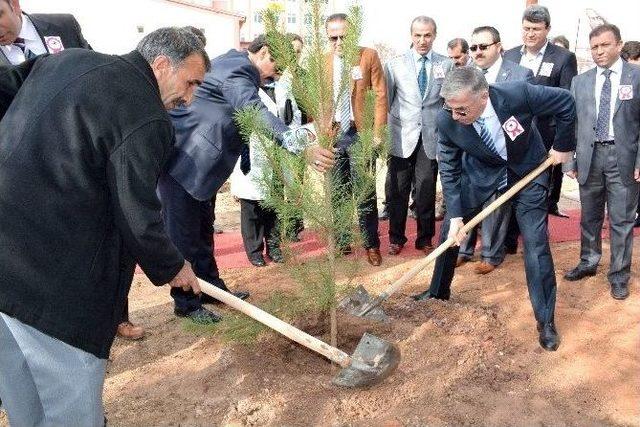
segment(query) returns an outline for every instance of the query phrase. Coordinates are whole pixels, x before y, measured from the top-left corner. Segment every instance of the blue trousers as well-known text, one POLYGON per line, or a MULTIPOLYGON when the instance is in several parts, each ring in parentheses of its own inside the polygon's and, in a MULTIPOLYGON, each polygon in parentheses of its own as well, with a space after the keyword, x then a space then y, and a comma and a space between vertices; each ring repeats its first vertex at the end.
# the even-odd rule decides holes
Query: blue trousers
MULTIPOLYGON (((213 204, 209 201, 200 201, 194 198, 172 177, 168 174, 162 174, 158 182, 158 191, 162 204, 162 214, 168 234, 173 242, 186 260, 191 263, 193 271, 197 277, 223 289, 227 289, 220 276, 213 253, 213 204)), ((176 308, 184 312, 189 312, 201 308, 202 304, 199 296, 190 291, 185 291, 180 288, 171 288, 171 295, 174 300, 176 308)))
MULTIPOLYGON (((554 315, 556 295, 556 284, 554 266, 549 246, 547 220, 548 205, 547 188, 535 182, 530 184, 512 199, 512 206, 523 236, 525 272, 530 299, 536 320, 540 322, 548 322, 554 320, 554 315)), ((451 282, 453 278, 459 247, 455 246, 450 248, 437 259, 430 287, 430 294, 438 298, 449 299, 451 282)), ((447 213, 441 231, 440 243, 447 239, 450 222, 447 213)), ((467 222, 480 211, 480 207, 464 217, 462 221, 467 222)))

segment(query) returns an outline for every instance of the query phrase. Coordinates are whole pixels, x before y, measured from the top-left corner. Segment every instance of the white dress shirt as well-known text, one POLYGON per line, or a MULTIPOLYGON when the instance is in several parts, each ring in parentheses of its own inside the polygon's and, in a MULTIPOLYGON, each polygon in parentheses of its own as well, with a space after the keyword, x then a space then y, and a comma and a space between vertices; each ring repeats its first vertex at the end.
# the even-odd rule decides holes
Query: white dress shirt
POLYGON ((496 82, 503 61, 501 56, 499 56, 495 63, 487 69, 485 76, 486 79, 489 84, 492 84, 496 82))
MULTIPOLYGON (((42 41, 35 27, 27 15, 22 14, 22 26, 18 37, 24 39, 26 48, 36 55, 47 53, 47 50, 42 41)), ((0 47, 11 64, 16 65, 25 61, 25 56, 22 50, 18 47, 14 45, 8 45, 0 47)))
MULTIPOLYGON (((481 115, 492 137, 495 146, 500 156, 503 160, 507 160, 506 142, 500 121, 491 103, 491 99, 488 99, 485 109, 481 115)), ((480 125, 474 120, 473 127, 480 136, 480 125)))
MULTIPOLYGON (((608 140, 615 140, 613 121, 613 116, 615 111, 615 107, 618 96, 623 65, 622 59, 620 58, 609 68, 611 72, 610 76, 611 86, 610 115, 609 120, 609 136, 608 140)), ((605 79, 603 72, 606 69, 597 65, 596 70, 595 95, 596 111, 596 117, 597 119, 600 107, 600 100, 601 92, 605 79)))
POLYGON ((520 65, 525 67, 531 69, 535 76, 537 76, 541 66, 543 57, 545 52, 548 45, 548 40, 536 55, 534 55, 529 53, 526 49, 524 45, 521 50, 521 55, 520 65))
MULTIPOLYGON (((341 57, 337 55, 334 55, 333 62, 333 84, 335 112, 334 117, 334 121, 339 123, 341 119, 339 109, 337 108, 340 104, 339 99, 340 94, 338 93, 340 89, 340 84, 342 76, 342 66, 343 62, 341 57)), ((350 100, 350 112, 351 120, 354 120, 353 107, 350 100)), ((350 85, 350 80, 348 80, 345 90, 349 91, 350 85)), ((350 93, 347 95, 351 98, 350 93)))

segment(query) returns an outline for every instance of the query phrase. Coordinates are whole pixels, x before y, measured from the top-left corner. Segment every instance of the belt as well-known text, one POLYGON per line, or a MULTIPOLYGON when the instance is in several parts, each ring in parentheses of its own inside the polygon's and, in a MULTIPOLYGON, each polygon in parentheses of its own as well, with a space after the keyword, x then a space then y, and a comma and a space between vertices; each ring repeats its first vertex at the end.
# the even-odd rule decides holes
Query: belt
POLYGON ((614 145, 615 143, 615 141, 613 140, 610 140, 606 141, 595 141, 596 144, 605 145, 614 145))
MULTIPOLYGON (((338 122, 334 121, 333 123, 332 121, 332 127, 333 127, 335 131, 335 129, 339 129, 340 127, 340 122, 338 122)), ((355 127, 355 121, 351 120, 350 121, 350 127, 355 127)))

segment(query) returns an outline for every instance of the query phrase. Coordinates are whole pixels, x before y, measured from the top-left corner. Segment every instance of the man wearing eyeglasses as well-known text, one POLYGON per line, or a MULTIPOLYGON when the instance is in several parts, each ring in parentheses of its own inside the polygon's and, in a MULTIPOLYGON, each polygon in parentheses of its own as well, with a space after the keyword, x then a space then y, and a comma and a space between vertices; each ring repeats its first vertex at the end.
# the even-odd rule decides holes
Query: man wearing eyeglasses
POLYGON ((389 255, 398 255, 408 240, 405 234, 408 202, 412 179, 415 183, 415 196, 417 231, 415 248, 428 254, 433 248, 432 239, 435 233, 435 202, 438 167, 436 157, 437 127, 435 121, 436 115, 441 109, 443 101, 440 95, 440 87, 447 72, 454 68, 453 62, 445 56, 432 51, 432 45, 436 37, 437 28, 434 19, 424 16, 418 16, 412 22, 410 28, 412 43, 412 48, 404 54, 390 60, 387 64, 385 70, 389 103, 389 112, 388 119, 391 138, 391 143, 386 186, 386 197, 390 220, 389 231, 390 244, 389 255))
MULTIPOLYGON (((333 172, 337 181, 348 188, 355 178, 349 149, 355 142, 359 131, 362 127, 366 92, 372 89, 375 93, 374 118, 374 131, 380 131, 386 123, 387 95, 383 69, 377 53, 374 49, 360 47, 358 64, 344 64, 342 59, 343 51, 343 39, 346 33, 348 23, 346 14, 339 13, 328 16, 325 25, 331 49, 326 58, 331 75, 334 92, 335 113, 334 126, 338 132, 336 162, 333 172), (344 66, 351 66, 350 89, 340 92, 342 72, 344 66)), ((374 266, 380 266, 382 259, 379 248, 377 199, 374 191, 358 208, 359 221, 368 263, 374 266)), ((338 247, 345 254, 351 251, 347 236, 338 236, 338 247)))
MULTIPOLYGON (((501 56, 502 50, 501 39, 498 30, 490 26, 482 26, 473 30, 470 49, 475 66, 483 72, 488 83, 493 84, 508 81, 533 81, 533 72, 529 69, 507 60, 503 60, 501 56)), ((495 211, 482 222, 482 255, 481 262, 474 267, 474 271, 478 274, 488 274, 503 262, 505 256, 504 243, 511 209, 507 202, 495 211)), ((473 258, 477 237, 477 228, 474 228, 461 246, 456 266, 460 266, 473 258)), ((488 204, 495 200, 495 195, 484 204, 488 204)))
MULTIPOLYGON (((575 54, 548 41, 548 35, 550 31, 550 15, 547 7, 536 5, 531 5, 524 11, 522 19, 522 35, 523 45, 511 49, 505 52, 504 59, 515 62, 532 70, 535 77, 534 84, 569 89, 573 78, 577 73, 577 63, 575 54)), ((567 217, 567 215, 559 210, 558 205, 560 197, 563 173, 560 167, 553 167, 552 172, 552 179, 549 194, 549 201, 548 210, 549 214, 561 217, 567 217)), ((556 130, 556 125, 552 117, 539 117, 537 127, 548 150, 552 147, 556 130)), ((506 242, 507 252, 516 253, 518 232, 514 217, 512 218, 506 242)))
MULTIPOLYGON (((446 77, 441 90, 448 111, 442 110, 437 117, 439 136, 438 152, 442 185, 448 209, 441 232, 441 242, 452 236, 459 246, 467 235, 459 231, 463 224, 480 211, 484 202, 496 193, 501 194, 545 160, 549 153, 557 164, 570 161, 575 145, 574 139, 575 103, 568 90, 534 85, 521 80, 489 86, 482 72, 472 66, 453 69, 446 77), (557 126, 553 148, 548 152, 534 123, 538 116, 552 116, 557 126)), ((511 200, 524 238, 526 280, 539 334, 539 343, 546 350, 555 351, 560 343, 554 322, 556 279, 547 234, 547 201, 548 173, 542 173, 511 200)), ((437 259, 430 288, 413 298, 419 300, 434 298, 448 300, 449 296, 459 247, 453 246, 437 259)))

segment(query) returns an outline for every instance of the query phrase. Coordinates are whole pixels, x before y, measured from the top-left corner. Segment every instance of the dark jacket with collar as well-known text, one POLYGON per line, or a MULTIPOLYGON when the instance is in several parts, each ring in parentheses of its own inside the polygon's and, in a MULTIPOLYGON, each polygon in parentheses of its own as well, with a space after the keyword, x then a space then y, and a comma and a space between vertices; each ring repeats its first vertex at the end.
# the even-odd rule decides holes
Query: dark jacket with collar
MULTIPOLYGON (((544 53, 541 63, 549 63, 554 64, 548 76, 540 75, 539 70, 534 73, 534 84, 553 87, 557 87, 569 90, 573 78, 577 73, 577 62, 575 54, 566 49, 549 42, 544 53)), ((537 126, 543 139, 546 148, 550 149, 555 138, 556 124, 550 116, 541 116, 538 121, 537 126)), ((505 52, 503 56, 505 59, 519 64, 522 56, 522 44, 505 52)))
MULTIPOLYGON (((481 205, 496 191, 498 182, 507 169, 508 175, 508 183, 511 185, 543 162, 548 154, 534 123, 536 116, 545 115, 554 117, 558 125, 554 147, 557 151, 566 152, 575 149, 574 132, 575 104, 571 95, 567 90, 534 85, 521 81, 498 83, 490 86, 489 91, 491 101, 499 120, 503 124, 513 116, 524 130, 512 140, 505 132, 507 160, 502 159, 487 148, 472 125, 464 125, 453 120, 451 113, 443 110, 439 113, 437 120, 439 132, 439 171, 447 206, 451 217, 462 217, 481 205)), ((537 179, 538 183, 547 186, 547 177, 545 173, 537 179)))
POLYGON ((172 110, 170 114, 176 130, 176 150, 169 163, 167 171, 191 196, 198 200, 209 200, 229 177, 239 157, 245 143, 233 118, 236 111, 252 106, 259 110, 266 126, 273 131, 274 136, 278 140, 282 133, 289 130, 282 120, 270 113, 259 98, 260 76, 258 70, 249 59, 247 53, 232 49, 226 53, 213 59, 211 63, 211 71, 205 75, 204 81, 195 91, 193 102, 189 106, 172 110))
POLYGON ((42 55, 15 67, 0 67, 0 209, 0 311, 55 338, 104 359, 108 356, 137 262, 155 285, 161 285, 171 280, 183 266, 183 258, 166 235, 160 215, 160 204, 155 191, 157 178, 172 149, 174 132, 160 97, 158 85, 149 64, 136 51, 123 56, 109 56, 82 49, 69 49, 57 55, 42 55))
MULTIPOLYGON (((45 37, 55 36, 60 38, 61 43, 65 49, 70 48, 80 48, 91 49, 91 47, 82 34, 80 26, 74 16, 69 14, 24 14, 29 17, 42 41, 43 45, 47 48, 45 37)), ((0 49, 0 65, 11 65, 4 53, 0 49)))

